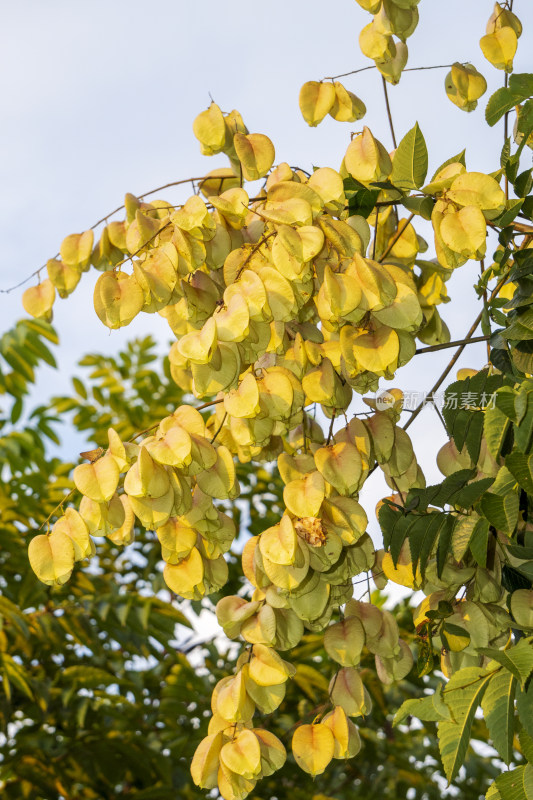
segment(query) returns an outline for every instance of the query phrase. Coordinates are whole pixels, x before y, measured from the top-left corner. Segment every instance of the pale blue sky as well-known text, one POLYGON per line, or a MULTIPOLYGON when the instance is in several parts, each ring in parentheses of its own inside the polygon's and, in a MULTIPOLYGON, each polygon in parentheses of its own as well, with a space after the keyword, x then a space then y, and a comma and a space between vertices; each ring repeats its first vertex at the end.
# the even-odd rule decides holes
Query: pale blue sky
MULTIPOLYGON (((126 190, 137 194, 175 179, 201 174, 225 163, 222 156, 210 159, 201 156, 191 128, 194 117, 209 104, 209 92, 224 110, 239 109, 251 131, 269 134, 276 147, 276 160, 304 166, 339 166, 352 132, 367 124, 388 148, 392 148, 378 72, 370 71, 343 79, 344 84, 363 99, 369 111, 363 123, 338 123, 329 119, 313 130, 304 123, 297 105, 301 83, 370 64, 358 50, 358 33, 372 18, 352 0, 327 4, 313 0, 271 0, 267 3, 160 0, 153 4, 134 0, 94 0, 90 4, 63 0, 20 0, 3 6, 0 40, 0 89, 4 113, 0 133, 0 223, 2 247, 0 289, 12 285, 55 254, 64 235, 83 230, 121 202, 126 190)), ((503 83, 503 74, 485 62, 478 45, 494 3, 487 0, 421 0, 419 28, 409 40, 409 67, 469 60, 485 75, 490 87, 477 112, 469 115, 455 108, 445 97, 443 86, 446 70, 406 73, 399 86, 388 88, 398 140, 417 119, 428 143, 431 170, 467 145, 468 169, 497 170, 503 134, 501 124, 489 130, 482 119, 486 98, 503 83)), ((61 336, 60 374, 44 371, 39 388, 42 397, 65 388, 77 357, 89 350, 114 351, 131 336, 151 332, 164 343, 171 333, 159 315, 141 315, 131 327, 111 334, 98 322, 92 307, 92 287, 98 273, 86 274, 72 298, 56 301, 54 322, 61 336)), ((456 273, 450 285, 451 302, 443 312, 455 338, 460 338, 476 314, 470 287, 478 267, 471 262, 456 273)), ((414 391, 429 388, 450 356, 450 352, 416 358, 393 383, 414 391)), ((530 0, 516 0, 514 8, 525 25, 515 63, 516 71, 533 70, 533 8, 530 0)), ((429 466, 441 431, 429 408, 410 430, 429 466)), ((3 328, 23 314, 19 290, 0 297, 3 328)), ((472 346, 461 364, 476 364, 483 359, 484 346, 472 346)), ((167 199, 184 197, 183 192, 163 194, 167 199)), ((438 477, 430 465, 428 475, 438 477)))

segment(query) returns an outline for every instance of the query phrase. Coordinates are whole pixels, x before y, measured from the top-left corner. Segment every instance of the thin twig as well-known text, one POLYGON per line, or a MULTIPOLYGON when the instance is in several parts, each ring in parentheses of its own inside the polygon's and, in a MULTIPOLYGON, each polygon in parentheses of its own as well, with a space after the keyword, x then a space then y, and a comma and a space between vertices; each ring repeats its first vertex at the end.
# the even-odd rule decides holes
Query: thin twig
POLYGON ((486 341, 491 337, 487 336, 479 336, 477 337, 471 337, 467 339, 453 341, 451 342, 419 348, 415 351, 415 355, 434 352, 459 346, 486 341))
POLYGON ((235 283, 239 278, 245 268, 253 256, 260 248, 271 236, 275 235, 276 231, 272 231, 272 232, 262 237, 260 241, 256 244, 242 265, 239 269, 234 280, 235 283))
MULTIPOLYGON (((405 431, 414 421, 425 405, 427 399, 431 400, 436 391, 438 390, 456 363, 470 339, 480 323, 484 308, 478 315, 456 352, 428 394, 426 399, 419 404, 403 427, 405 431)), ((496 296, 508 278, 506 273, 500 280, 490 295, 489 302, 496 296)))
POLYGON ((65 503, 76 493, 77 489, 73 488, 54 508, 52 511, 44 521, 39 528, 40 531, 45 525, 49 523, 50 520, 55 514, 58 509, 63 508, 63 504, 65 503))
POLYGON ((333 427, 335 419, 336 413, 336 408, 334 408, 333 411, 330 424, 328 435, 327 439, 326 446, 329 446, 331 439, 333 431, 333 427))
POLYGON ((379 214, 379 210, 380 209, 376 208, 376 213, 374 229, 374 236, 372 256, 372 260, 375 260, 376 253, 377 239, 378 224, 379 214))
POLYGON ((226 411, 221 422, 211 440, 211 444, 213 444, 218 436, 225 422, 228 415, 228 414, 226 411))
POLYGON ((385 99, 387 114, 392 137, 394 148, 395 150, 397 147, 396 138, 392 118, 389 100, 387 87, 387 83, 384 77, 382 75, 382 82, 385 99))
POLYGON ((414 213, 411 213, 409 217, 405 220, 405 224, 402 228, 398 227, 398 229, 383 254, 380 256, 379 260, 380 264, 383 260, 383 259, 387 257, 395 244, 404 233, 411 222, 415 215, 414 213))
MULTIPOLYGON (((137 197, 140 199, 163 190, 167 188, 195 181, 203 181, 209 176, 203 176, 200 178, 189 178, 171 182, 151 190, 137 197)), ((0 289, 0 293, 9 293, 22 286, 34 277, 38 275, 40 271, 46 269, 46 263, 37 269, 17 284, 6 289, 0 289)), ((122 205, 107 214, 92 225, 88 230, 93 230, 106 221, 112 216, 126 207, 122 205)), ((56 259, 60 257, 59 251, 51 258, 56 259)))
MULTIPOLYGON (((342 77, 346 77, 355 74, 369 70, 377 69, 376 65, 366 66, 367 67, 360 68, 347 72, 334 76, 323 77, 323 80, 335 80, 342 77)), ((416 67, 407 68, 402 71, 406 72, 428 70, 436 69, 451 68, 451 63, 446 65, 439 65, 416 67)))

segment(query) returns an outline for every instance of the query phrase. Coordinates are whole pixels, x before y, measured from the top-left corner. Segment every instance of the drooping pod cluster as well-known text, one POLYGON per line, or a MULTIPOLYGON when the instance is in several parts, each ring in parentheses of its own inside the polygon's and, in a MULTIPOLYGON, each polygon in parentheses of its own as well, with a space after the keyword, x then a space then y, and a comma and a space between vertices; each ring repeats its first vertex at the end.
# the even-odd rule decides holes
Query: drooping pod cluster
POLYGON ((224 445, 211 445, 201 413, 188 406, 180 406, 173 415, 162 420, 153 435, 146 437, 138 444, 122 441, 113 429, 109 429, 109 448, 92 463, 79 465, 74 471, 74 484, 82 496, 78 512, 71 508, 55 523, 50 533, 37 536, 30 542, 29 555, 31 565, 40 579, 48 583, 62 583, 69 578, 75 562, 91 556, 95 552, 91 536, 106 536, 120 546, 133 541, 135 520, 146 529, 156 531, 166 565, 163 574, 168 587, 185 598, 198 599, 222 587, 227 579, 227 565, 223 555, 231 546, 236 532, 233 520, 212 502, 235 497, 240 493, 233 458, 224 445))
MULTIPOLYGON (((242 572, 254 589, 251 599, 225 596, 217 606, 218 621, 229 638, 241 637, 251 648, 238 662, 236 674, 220 681, 214 692, 210 730, 193 761, 193 777, 202 788, 218 788, 226 800, 246 796, 261 776, 270 774, 284 763, 285 749, 276 738, 252 724, 253 713, 271 714, 282 702, 292 669, 279 655, 297 645, 305 630, 324 632, 326 653, 340 665, 330 684, 331 710, 318 722, 298 727, 293 743, 294 758, 311 774, 321 773, 332 757, 343 758, 358 751, 358 733, 351 718, 368 714, 371 704, 357 668, 363 647, 374 655, 377 675, 385 684, 404 677, 413 657, 388 612, 352 600, 354 577, 374 569, 377 581, 382 568, 366 530, 367 520, 357 495, 376 463, 397 495, 425 485, 408 436, 398 425, 402 394, 392 389, 385 406, 370 402, 371 411, 334 432, 334 422, 348 412, 354 393, 371 391, 414 356, 417 339, 432 345, 450 336, 435 307, 447 299, 445 283, 454 268, 470 258, 482 258, 481 227, 501 210, 503 193, 493 178, 469 172, 459 161, 442 168, 414 205, 433 213, 439 263, 418 259, 427 247, 408 218, 400 218, 393 205, 413 188, 401 176, 402 145, 392 157, 367 127, 349 143, 339 171, 326 167, 309 174, 283 163, 274 168, 274 147, 266 135, 249 133, 237 111, 224 115, 214 103, 195 120, 194 130, 205 154, 226 153, 231 168, 212 171, 182 206, 126 196, 124 220, 108 223, 95 247, 91 232, 67 237, 45 283, 24 293, 25 308, 37 316, 50 316, 54 292, 66 297, 91 263, 100 273, 94 289, 94 306, 99 319, 112 330, 129 324, 141 312, 163 315, 175 337, 168 357, 174 381, 210 409, 207 418, 191 406, 181 406, 138 441, 124 442, 110 429, 108 449, 74 471, 74 484, 83 497, 78 510, 68 509, 48 534, 38 535, 30 544, 30 562, 39 577, 49 583, 64 583, 76 562, 93 553, 91 536, 106 535, 118 545, 131 542, 136 522, 158 536, 167 586, 180 597, 198 600, 226 584, 228 569, 224 557, 236 535, 234 524, 219 505, 238 496, 235 462, 276 461, 284 486, 285 511, 277 523, 248 541, 242 553, 242 572), (375 218, 373 235, 366 217, 350 211, 350 191, 371 193, 375 218), (466 246, 461 238, 463 217, 468 214, 479 222, 477 238, 466 246), (327 437, 311 411, 318 408, 332 423, 327 437), (265 184, 250 196, 242 182, 262 179, 265 184)), ((357 118, 362 108, 334 84, 334 115, 357 118)), ((316 123, 327 105, 321 91, 305 94, 306 114, 316 123)))
POLYGON ((418 7, 419 0, 357 0, 358 4, 372 15, 373 19, 361 32, 359 38, 359 45, 363 54, 373 61, 385 79, 392 84, 398 83, 408 58, 408 51, 406 40, 415 32, 419 19, 418 7))

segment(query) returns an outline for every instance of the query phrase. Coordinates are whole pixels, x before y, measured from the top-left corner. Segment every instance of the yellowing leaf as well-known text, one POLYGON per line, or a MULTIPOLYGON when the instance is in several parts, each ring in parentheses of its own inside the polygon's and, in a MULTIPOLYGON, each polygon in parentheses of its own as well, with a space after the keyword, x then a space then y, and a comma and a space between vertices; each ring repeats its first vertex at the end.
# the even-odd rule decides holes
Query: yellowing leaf
POLYGON ((334 755, 335 745, 333 733, 330 728, 322 723, 314 725, 302 725, 297 728, 292 739, 292 751, 297 764, 300 768, 314 777, 324 772, 334 755))

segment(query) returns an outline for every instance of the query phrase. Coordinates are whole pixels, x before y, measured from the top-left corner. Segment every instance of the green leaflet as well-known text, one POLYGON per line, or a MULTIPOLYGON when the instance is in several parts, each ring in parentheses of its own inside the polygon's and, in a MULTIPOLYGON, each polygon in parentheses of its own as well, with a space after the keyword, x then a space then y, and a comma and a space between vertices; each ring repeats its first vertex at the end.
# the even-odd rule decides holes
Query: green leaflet
POLYGON ((449 709, 443 701, 440 693, 440 689, 437 689, 434 694, 419 698, 410 699, 405 701, 395 715, 393 722, 394 727, 400 724, 409 716, 414 716, 421 720, 437 722, 445 719, 452 720, 449 709))
POLYGON ((452 535, 452 553, 456 561, 461 561, 468 549, 470 541, 478 523, 482 519, 477 514, 473 513, 468 516, 458 516, 452 535))
POLYGON ((514 646, 507 650, 499 650, 492 648, 479 648, 480 653, 489 657, 504 667, 516 677, 520 681, 522 688, 533 670, 533 643, 531 637, 523 638, 514 646))
POLYGON ((533 456, 528 456, 518 451, 514 451, 506 457, 505 462, 507 467, 522 488, 529 494, 533 494, 533 456))
POLYGON ((481 509, 483 513, 489 521, 495 528, 508 534, 512 534, 517 524, 519 511, 519 498, 517 492, 513 491, 505 495, 500 495, 488 492, 481 498, 481 509))
POLYGON ((414 127, 406 134, 400 142, 394 156, 392 173, 390 179, 395 186, 401 189, 407 190, 421 187, 426 177, 428 166, 428 156, 426 143, 417 122, 414 127))
POLYGON ((526 730, 525 728, 522 728, 519 733, 518 736, 522 753, 527 760, 529 762, 533 764, 533 739, 526 730))
POLYGON ((508 765, 513 755, 514 717, 514 701, 516 686, 516 677, 506 670, 496 672, 489 681, 481 702, 482 708, 492 741, 502 760, 508 765))
POLYGON ((454 780, 464 760, 469 742, 472 724, 475 714, 492 673, 478 667, 469 667, 458 670, 450 679, 444 690, 444 700, 450 709, 455 720, 442 720, 438 725, 439 747, 445 773, 449 783, 454 780))
POLYGON ((500 794, 501 800, 533 800, 533 767, 528 764, 502 774, 496 779, 496 785, 500 794))

